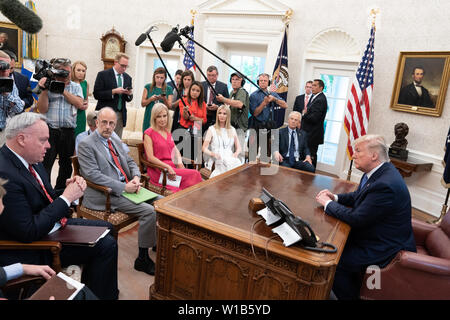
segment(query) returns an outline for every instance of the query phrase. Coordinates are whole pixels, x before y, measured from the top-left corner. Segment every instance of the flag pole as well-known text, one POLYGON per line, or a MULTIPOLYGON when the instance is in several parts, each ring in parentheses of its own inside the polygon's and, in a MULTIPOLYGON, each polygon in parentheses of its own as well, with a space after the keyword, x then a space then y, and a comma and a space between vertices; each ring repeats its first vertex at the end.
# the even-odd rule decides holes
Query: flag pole
POLYGON ((441 213, 439 218, 432 221, 432 223, 437 224, 441 222, 443 218, 447 211, 448 207, 448 203, 450 192, 450 187, 448 190, 447 188, 447 193, 445 201, 442 207, 441 213))
POLYGON ((352 170, 353 158, 350 162, 350 164, 347 176, 347 181, 350 181, 352 173, 352 170))

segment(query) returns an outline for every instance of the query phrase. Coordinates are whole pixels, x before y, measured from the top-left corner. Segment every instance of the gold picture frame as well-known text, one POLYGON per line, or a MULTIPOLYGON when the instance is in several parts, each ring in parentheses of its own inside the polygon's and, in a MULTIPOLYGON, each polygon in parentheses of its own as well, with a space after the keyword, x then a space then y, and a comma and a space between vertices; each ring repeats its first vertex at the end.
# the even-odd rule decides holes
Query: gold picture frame
POLYGON ((441 52, 400 52, 396 75, 390 107, 394 110, 432 116, 440 117, 442 112, 449 80, 450 72, 450 51, 443 51, 441 52))
POLYGON ((17 58, 16 64, 15 68, 21 68, 22 64, 22 30, 16 25, 12 23, 6 22, 0 22, 0 33, 6 33, 8 36, 7 47, 5 48, 12 51, 16 54, 17 58))

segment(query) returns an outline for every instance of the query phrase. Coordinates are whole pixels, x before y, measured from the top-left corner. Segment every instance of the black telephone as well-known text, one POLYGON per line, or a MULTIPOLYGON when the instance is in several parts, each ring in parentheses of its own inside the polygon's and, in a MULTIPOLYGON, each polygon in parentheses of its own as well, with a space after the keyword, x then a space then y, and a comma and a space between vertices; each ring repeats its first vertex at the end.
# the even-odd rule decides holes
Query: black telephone
POLYGON ((262 194, 260 198, 270 210, 274 214, 279 215, 282 219, 282 221, 286 222, 301 238, 300 242, 305 249, 320 252, 333 253, 337 251, 337 249, 334 245, 329 243, 319 242, 314 232, 308 223, 300 218, 294 215, 287 205, 282 201, 277 199, 264 188, 262 188, 262 194), (325 249, 322 247, 329 247, 333 249, 325 249))

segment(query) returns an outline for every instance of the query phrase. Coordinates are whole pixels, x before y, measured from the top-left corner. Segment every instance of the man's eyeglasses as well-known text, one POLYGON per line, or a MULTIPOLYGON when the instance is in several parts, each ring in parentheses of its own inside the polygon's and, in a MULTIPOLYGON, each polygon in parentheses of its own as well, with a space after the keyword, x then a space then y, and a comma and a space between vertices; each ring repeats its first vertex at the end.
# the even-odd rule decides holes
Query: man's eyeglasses
POLYGON ((120 66, 121 67, 125 69, 129 68, 128 67, 128 65, 118 63, 120 66))

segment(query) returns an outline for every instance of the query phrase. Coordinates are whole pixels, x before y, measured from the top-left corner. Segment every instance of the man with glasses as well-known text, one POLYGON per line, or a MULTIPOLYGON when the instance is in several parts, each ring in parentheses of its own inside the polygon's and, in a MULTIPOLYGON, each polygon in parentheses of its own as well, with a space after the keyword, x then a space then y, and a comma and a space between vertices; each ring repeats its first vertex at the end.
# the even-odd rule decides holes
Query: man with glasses
POLYGON ((81 86, 71 80, 71 60, 64 58, 51 59, 52 67, 58 70, 63 70, 67 71, 67 77, 55 76, 56 81, 64 82, 65 86, 63 93, 57 93, 49 91, 45 84, 48 78, 44 77, 38 81, 38 85, 42 91, 39 96, 36 106, 40 113, 46 115, 47 121, 49 128, 49 139, 50 147, 45 156, 43 163, 50 178, 52 168, 57 155, 59 158, 59 171, 55 187, 55 190, 63 190, 66 186, 66 180, 70 178, 72 174, 72 166, 70 157, 74 154, 75 141, 74 130, 76 126, 77 114, 77 109, 85 110, 87 108, 83 103, 83 95, 81 86))
MULTIPOLYGON (((0 88, 1 91, 0 96, 0 147, 6 142, 5 135, 5 129, 7 120, 16 114, 21 113, 24 107, 24 102, 20 99, 16 85, 13 83, 12 91, 8 92, 0 88)), ((11 61, 10 57, 4 52, 0 50, 0 77, 9 78, 10 76, 11 68, 10 70, 11 61)))
POLYGON ((129 57, 123 53, 118 53, 115 58, 113 67, 98 73, 95 81, 93 94, 97 102, 96 110, 99 110, 107 106, 111 107, 116 113, 117 119, 117 124, 115 128, 117 134, 121 139, 123 129, 126 125, 127 113, 126 106, 126 102, 130 102, 133 98, 132 89, 132 78, 125 72, 129 65, 129 57))

